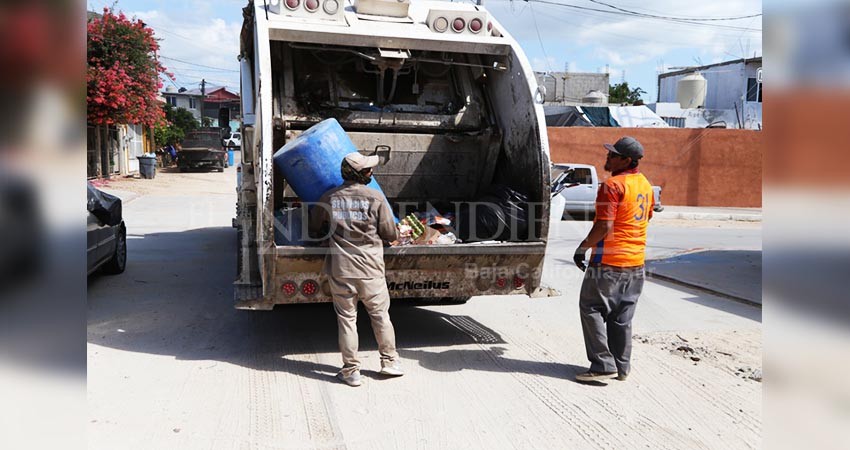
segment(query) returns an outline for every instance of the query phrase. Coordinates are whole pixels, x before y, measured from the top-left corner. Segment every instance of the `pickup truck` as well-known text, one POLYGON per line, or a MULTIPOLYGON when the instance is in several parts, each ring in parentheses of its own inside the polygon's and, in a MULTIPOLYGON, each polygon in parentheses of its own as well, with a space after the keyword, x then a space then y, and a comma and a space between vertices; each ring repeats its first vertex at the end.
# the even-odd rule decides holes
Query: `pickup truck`
POLYGON ((221 137, 219 131, 204 131, 193 131, 188 133, 183 141, 181 149, 178 154, 178 167, 181 172, 185 172, 191 169, 207 168, 217 170, 221 173, 227 166, 227 154, 223 149, 221 137))
MULTIPOLYGON (((562 220, 579 219, 592 220, 595 215, 595 199, 600 185, 595 166, 586 164, 565 163, 563 164, 553 164, 551 168, 552 182, 553 187, 557 185, 566 186, 559 192, 564 201, 556 203, 564 203, 563 211, 560 215, 562 220)), ((652 186, 654 197, 653 211, 658 212, 664 211, 661 202, 661 186, 652 186)), ((553 212, 553 216, 557 216, 557 212, 553 212)))

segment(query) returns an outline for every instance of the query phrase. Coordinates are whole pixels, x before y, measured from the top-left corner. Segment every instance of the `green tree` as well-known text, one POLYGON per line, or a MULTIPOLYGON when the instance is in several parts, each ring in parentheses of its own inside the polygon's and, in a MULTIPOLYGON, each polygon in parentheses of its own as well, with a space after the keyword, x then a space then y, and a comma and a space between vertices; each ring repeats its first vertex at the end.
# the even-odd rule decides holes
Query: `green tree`
POLYGON ((643 101, 640 95, 647 93, 642 88, 638 87, 630 89, 628 82, 624 82, 613 85, 609 87, 609 104, 621 104, 642 105, 643 101))
POLYGON ((176 108, 166 102, 162 107, 165 117, 167 123, 159 126, 155 128, 154 133, 155 140, 158 146, 177 143, 181 141, 185 137, 186 133, 197 129, 199 125, 191 112, 181 107, 176 108))

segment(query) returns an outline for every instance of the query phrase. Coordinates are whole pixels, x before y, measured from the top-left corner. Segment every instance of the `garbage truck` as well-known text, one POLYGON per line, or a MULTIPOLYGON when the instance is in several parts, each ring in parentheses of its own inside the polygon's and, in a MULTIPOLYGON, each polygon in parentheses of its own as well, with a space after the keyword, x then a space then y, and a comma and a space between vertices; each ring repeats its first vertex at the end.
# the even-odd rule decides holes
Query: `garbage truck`
POLYGON ((235 222, 238 238, 237 278, 234 283, 235 306, 240 309, 268 310, 279 304, 330 302, 331 296, 321 271, 327 248, 293 238, 293 211, 305 210, 298 195, 274 165, 273 154, 314 125, 333 117, 360 153, 382 157, 373 173, 397 218, 438 214, 453 219, 458 239, 450 244, 401 245, 385 247, 386 280, 392 298, 431 298, 436 301, 457 302, 479 295, 533 295, 540 290, 549 227, 550 159, 542 104, 546 89, 538 86, 527 58, 515 40, 483 6, 440 1, 378 0, 267 0, 247 3, 240 38, 242 165, 235 222))

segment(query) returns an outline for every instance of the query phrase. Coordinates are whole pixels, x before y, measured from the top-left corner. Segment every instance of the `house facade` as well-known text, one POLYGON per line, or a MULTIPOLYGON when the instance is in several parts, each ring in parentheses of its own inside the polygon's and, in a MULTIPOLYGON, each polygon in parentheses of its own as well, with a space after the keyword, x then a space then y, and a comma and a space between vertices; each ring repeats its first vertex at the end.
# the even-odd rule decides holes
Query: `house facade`
POLYGON ((201 123, 202 116, 211 120, 210 126, 221 127, 231 126, 234 130, 238 125, 240 110, 240 98, 238 93, 232 91, 225 87, 208 86, 203 95, 200 89, 187 90, 183 88, 178 89, 173 86, 168 86, 161 94, 165 102, 175 107, 183 108, 192 113, 195 118, 201 123))
POLYGON ((534 72, 539 86, 544 86, 546 90, 545 103, 561 105, 578 105, 583 104, 583 100, 592 90, 604 94, 593 104, 600 105, 608 105, 607 96, 609 89, 609 74, 605 73, 550 72, 534 72))
POLYGON ((748 59, 740 59, 664 73, 658 76, 658 91, 657 104, 649 105, 658 115, 664 118, 672 127, 695 128, 721 123, 727 128, 762 129, 762 57, 748 59), (677 101, 678 84, 681 79, 696 72, 706 79, 706 94, 704 106, 700 108, 681 108, 677 101))

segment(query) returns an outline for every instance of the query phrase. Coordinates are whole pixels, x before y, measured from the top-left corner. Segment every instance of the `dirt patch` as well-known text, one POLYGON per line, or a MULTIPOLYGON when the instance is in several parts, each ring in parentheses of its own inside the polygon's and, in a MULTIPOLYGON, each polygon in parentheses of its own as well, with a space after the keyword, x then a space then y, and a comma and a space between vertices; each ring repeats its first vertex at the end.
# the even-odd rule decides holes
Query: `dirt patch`
POLYGON ((207 194, 232 194, 236 186, 235 168, 227 168, 224 173, 214 172, 181 172, 176 168, 157 168, 155 179, 143 179, 136 175, 132 177, 117 177, 106 180, 98 180, 97 185, 101 187, 133 192, 142 195, 157 195, 180 194, 188 192, 207 194))
POLYGON ((666 350, 671 354, 690 361, 695 365, 705 364, 719 368, 737 377, 758 382, 762 382, 762 362, 761 358, 762 338, 760 331, 739 331, 733 330, 720 332, 678 333, 664 332, 643 334, 633 336, 634 342, 649 345, 666 350))

